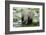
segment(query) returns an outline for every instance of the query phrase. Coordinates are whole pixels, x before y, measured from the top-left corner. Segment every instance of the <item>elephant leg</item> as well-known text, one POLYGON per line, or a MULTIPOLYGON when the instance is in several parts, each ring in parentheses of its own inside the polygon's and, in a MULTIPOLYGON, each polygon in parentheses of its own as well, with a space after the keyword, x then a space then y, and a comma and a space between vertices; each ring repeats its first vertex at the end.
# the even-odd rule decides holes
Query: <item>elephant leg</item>
POLYGON ((28 24, 32 24, 32 18, 31 20, 28 16, 28 24))

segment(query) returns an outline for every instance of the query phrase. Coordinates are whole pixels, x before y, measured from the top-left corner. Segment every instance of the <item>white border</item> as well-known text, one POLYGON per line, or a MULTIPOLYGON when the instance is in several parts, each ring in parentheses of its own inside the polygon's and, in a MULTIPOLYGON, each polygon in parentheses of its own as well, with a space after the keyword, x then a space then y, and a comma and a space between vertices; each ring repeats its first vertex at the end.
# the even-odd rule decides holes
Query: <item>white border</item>
POLYGON ((43 15, 42 10, 42 6, 34 5, 26 5, 14 4, 10 4, 10 31, 18 31, 29 30, 42 30, 42 13, 43 15), (13 7, 23 7, 34 8, 39 8, 40 10, 40 21, 39 19, 40 22, 40 26, 34 27, 24 27, 14 28, 13 25, 13 7))

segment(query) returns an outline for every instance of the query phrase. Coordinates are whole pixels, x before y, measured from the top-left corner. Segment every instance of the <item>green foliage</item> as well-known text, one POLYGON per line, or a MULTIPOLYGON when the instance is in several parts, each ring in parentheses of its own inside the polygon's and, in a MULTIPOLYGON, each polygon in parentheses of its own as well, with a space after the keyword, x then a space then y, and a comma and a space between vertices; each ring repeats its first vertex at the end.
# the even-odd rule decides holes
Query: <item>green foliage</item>
POLYGON ((20 20, 21 18, 19 16, 15 16, 17 17, 13 18, 13 22, 16 22, 20 20))

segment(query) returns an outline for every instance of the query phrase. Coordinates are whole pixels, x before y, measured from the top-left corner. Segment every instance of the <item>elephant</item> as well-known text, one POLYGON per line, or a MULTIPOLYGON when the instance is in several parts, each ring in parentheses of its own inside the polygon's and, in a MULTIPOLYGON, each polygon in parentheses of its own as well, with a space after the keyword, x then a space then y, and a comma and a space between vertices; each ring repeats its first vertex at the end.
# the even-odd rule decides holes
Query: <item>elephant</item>
POLYGON ((22 15, 22 24, 31 24, 32 22, 33 12, 32 14, 31 10, 28 9, 27 11, 27 9, 23 11, 21 15, 22 15))

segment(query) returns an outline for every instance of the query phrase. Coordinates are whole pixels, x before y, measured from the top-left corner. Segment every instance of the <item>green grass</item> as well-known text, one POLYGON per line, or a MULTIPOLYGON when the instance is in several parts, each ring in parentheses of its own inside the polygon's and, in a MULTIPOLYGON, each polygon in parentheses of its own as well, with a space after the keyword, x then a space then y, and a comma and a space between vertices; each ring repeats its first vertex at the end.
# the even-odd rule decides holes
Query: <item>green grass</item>
POLYGON ((39 26, 39 22, 33 22, 30 24, 22 24, 22 27, 30 27, 39 26))

